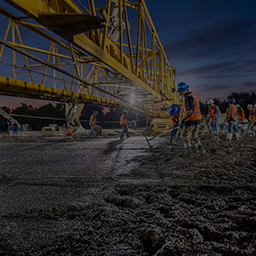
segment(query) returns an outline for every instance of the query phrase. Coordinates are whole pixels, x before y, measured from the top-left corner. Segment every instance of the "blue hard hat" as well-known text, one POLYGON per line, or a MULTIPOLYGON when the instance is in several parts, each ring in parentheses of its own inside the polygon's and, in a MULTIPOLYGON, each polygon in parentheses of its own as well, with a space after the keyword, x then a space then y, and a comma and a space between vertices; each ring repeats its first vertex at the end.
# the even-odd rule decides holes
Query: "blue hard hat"
POLYGON ((177 114, 179 110, 179 106, 176 104, 172 104, 172 105, 168 107, 168 111, 169 115, 173 115, 177 114))
POLYGON ((232 96, 232 98, 229 98, 228 102, 233 103, 231 104, 235 104, 235 100, 232 96))
POLYGON ((177 88, 177 92, 182 92, 188 88, 189 88, 189 85, 185 84, 187 83, 181 82, 177 85, 178 90, 177 88))
POLYGON ((98 114, 98 111, 96 110, 94 110, 93 113, 98 114))

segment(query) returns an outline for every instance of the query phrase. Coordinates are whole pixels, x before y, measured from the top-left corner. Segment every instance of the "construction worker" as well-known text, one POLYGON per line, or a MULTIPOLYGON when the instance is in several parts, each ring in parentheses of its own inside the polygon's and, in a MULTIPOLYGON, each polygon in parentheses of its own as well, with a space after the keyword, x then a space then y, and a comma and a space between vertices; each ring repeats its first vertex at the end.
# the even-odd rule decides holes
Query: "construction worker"
POLYGON ((120 118, 120 125, 121 125, 123 130, 121 134, 120 139, 124 139, 123 138, 125 132, 128 139, 129 138, 128 129, 127 130, 128 120, 128 114, 127 110, 124 110, 122 116, 120 118))
POLYGON ((96 125, 96 134, 97 136, 101 136, 102 134, 102 127, 98 125, 96 125))
POLYGON ((78 127, 73 128, 69 129, 66 133, 67 136, 72 136, 76 135, 76 131, 78 130, 78 127))
MULTIPOLYGON (((168 107, 168 113, 170 118, 172 122, 171 131, 169 140, 169 144, 173 143, 174 139, 176 136, 178 130, 180 114, 181 114, 182 104, 176 105, 178 104, 172 104, 172 105, 168 107)), ((170 127, 167 127, 167 129, 170 129, 170 127)))
POLYGON ((247 123, 247 121, 245 117, 245 113, 243 108, 238 104, 236 104, 237 110, 237 114, 238 128, 240 124, 241 128, 241 130, 243 133, 245 129, 243 128, 243 124, 247 123))
POLYGON ((180 95, 181 96, 185 97, 185 101, 183 107, 184 109, 183 114, 179 121, 179 126, 180 128, 183 124, 183 129, 181 133, 181 137, 184 144, 185 152, 186 153, 191 150, 191 146, 190 141, 194 142, 195 146, 197 149, 201 149, 203 154, 206 152, 201 143, 198 135, 199 131, 199 126, 201 122, 201 118, 200 104, 198 99, 195 94, 191 92, 187 89, 190 87, 186 83, 182 82, 177 85, 178 90, 177 90, 180 95))
POLYGON ((213 100, 211 99, 210 98, 207 102, 208 108, 208 121, 210 122, 212 134, 213 134, 213 138, 219 139, 218 136, 218 118, 220 114, 220 110, 218 106, 215 105, 213 100))
MULTIPOLYGON (((248 107, 249 112, 249 116, 248 119, 251 124, 252 121, 255 117, 255 113, 253 107, 253 105, 252 104, 248 104, 247 109, 248 107)), ((250 129, 248 133, 249 133, 250 136, 255 136, 255 133, 254 124, 253 124, 250 129)))
POLYGON ((227 140, 231 141, 232 139, 232 132, 234 129, 236 136, 237 140, 239 138, 239 134, 237 125, 236 120, 237 122, 237 107, 233 104, 235 104, 235 99, 233 98, 229 98, 228 103, 228 107, 226 111, 226 116, 224 122, 228 122, 228 127, 227 140))
POLYGON ((92 115, 91 116, 89 121, 90 129, 91 129, 89 133, 88 134, 89 137, 92 133, 93 134, 93 138, 97 137, 96 136, 96 124, 97 120, 96 115, 97 117, 98 111, 96 110, 94 110, 92 115))
POLYGON ((11 124, 12 135, 12 139, 17 139, 17 134, 18 126, 17 121, 12 121, 11 124))

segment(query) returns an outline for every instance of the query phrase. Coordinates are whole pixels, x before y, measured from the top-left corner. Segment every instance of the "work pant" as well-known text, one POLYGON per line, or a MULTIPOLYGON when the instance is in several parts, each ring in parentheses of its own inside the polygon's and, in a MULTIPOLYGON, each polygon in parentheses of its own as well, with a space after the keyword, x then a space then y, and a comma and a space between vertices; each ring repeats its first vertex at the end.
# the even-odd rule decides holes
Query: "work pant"
POLYGON ((91 130, 88 134, 89 137, 92 133, 94 138, 96 137, 96 126, 94 125, 90 125, 91 130))
POLYGON ((218 118, 210 121, 212 122, 210 123, 212 132, 214 132, 218 133, 218 118))
MULTIPOLYGON (((255 123, 251 126, 250 130, 253 131, 254 131, 254 127, 255 123)), ((250 121, 249 124, 250 126, 250 123, 253 121, 250 121)))
POLYGON ((121 125, 123 130, 120 137, 122 139, 124 135, 125 132, 128 139, 129 137, 127 125, 122 125, 124 124, 121 125))
POLYGON ((177 130, 178 124, 173 124, 171 128, 172 130, 170 136, 175 137, 176 137, 176 136, 178 129, 177 130), (175 128, 176 128, 176 129, 175 130, 175 128))
POLYGON ((236 121, 228 121, 228 133, 232 133, 233 129, 236 133, 238 133, 238 129, 236 121))
POLYGON ((15 129, 16 128, 12 128, 12 137, 17 137, 17 128, 15 129))
POLYGON ((195 125, 193 125, 183 126, 183 129, 181 133, 181 138, 184 144, 185 143, 190 143, 190 140, 195 143, 199 142, 200 140, 198 135, 199 131, 199 125, 197 124, 195 125))

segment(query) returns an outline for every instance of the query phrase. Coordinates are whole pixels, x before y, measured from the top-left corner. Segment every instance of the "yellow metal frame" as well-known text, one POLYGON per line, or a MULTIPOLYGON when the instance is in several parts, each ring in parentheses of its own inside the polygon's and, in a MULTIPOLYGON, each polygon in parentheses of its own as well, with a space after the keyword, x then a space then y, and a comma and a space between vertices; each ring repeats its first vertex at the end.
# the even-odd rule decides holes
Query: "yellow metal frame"
POLYGON ((16 96, 30 97, 65 102, 72 102, 83 103, 88 101, 106 106, 127 107, 150 118, 158 116, 155 110, 158 105, 167 106, 174 103, 180 103, 181 99, 176 91, 174 78, 175 68, 171 67, 169 63, 152 21, 144 0, 132 3, 125 0, 106 0, 106 6, 95 7, 95 0, 89 0, 89 10, 83 11, 71 0, 57 0, 53 1, 35 0, 3 0, 27 15, 31 22, 25 17, 19 17, 0 6, 0 15, 6 16, 9 20, 4 36, 1 40, 0 57, 3 53, 4 45, 13 50, 13 56, 12 63, 3 63, 13 66, 13 78, 0 77, 0 94, 16 96), (49 24, 49 20, 57 15, 72 22, 66 26, 74 26, 75 30, 77 25, 73 25, 72 19, 84 17, 92 19, 98 28, 93 27, 87 31, 74 35, 56 24, 49 24), (19 26, 26 27, 32 32, 49 40, 49 49, 40 49, 35 46, 23 44, 19 26), (111 15, 111 10, 118 10, 119 26, 119 42, 112 41, 108 35, 109 31, 109 22, 111 15), (136 38, 132 38, 129 27, 129 19, 134 19, 135 15, 129 16, 128 8, 137 13, 137 28, 136 38), (44 71, 41 75, 42 79, 40 84, 36 84, 33 77, 34 67, 44 65, 44 71), (24 68, 28 73, 31 81, 22 81, 17 78, 17 68, 24 68), (94 66, 93 83, 88 83, 86 68, 89 64, 94 66), (24 55, 24 64, 17 64, 16 51, 24 55), (43 60, 36 56, 39 52, 48 56, 43 60), (40 64, 29 64, 28 58, 32 58, 40 64), (129 99, 130 91, 134 92, 135 102, 129 99), (11 28, 12 41, 7 41, 8 34, 11 28), (59 49, 69 50, 69 54, 59 53, 59 49), (67 72, 66 67, 70 67, 72 64, 74 72, 67 72), (45 86, 46 78, 52 80, 45 86), (52 70, 53 74, 49 76, 48 70, 52 70), (61 81, 63 89, 58 88, 61 81), (57 77, 57 73, 61 73, 61 78, 57 77), (124 32, 122 25, 126 28, 124 32), (62 39, 54 35, 59 35, 62 39), (67 80, 68 75, 71 80, 67 80))

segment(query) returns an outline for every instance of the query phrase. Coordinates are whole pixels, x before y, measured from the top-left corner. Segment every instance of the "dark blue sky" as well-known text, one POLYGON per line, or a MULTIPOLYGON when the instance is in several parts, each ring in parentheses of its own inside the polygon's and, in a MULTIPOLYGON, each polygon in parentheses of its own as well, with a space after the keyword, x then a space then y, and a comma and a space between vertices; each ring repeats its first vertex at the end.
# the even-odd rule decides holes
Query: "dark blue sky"
MULTIPOLYGON (((214 97, 225 99, 230 92, 256 92, 256 0, 192 0, 164 0, 159 1, 151 0, 145 0, 160 39, 163 45, 170 64, 176 68, 176 83, 183 81, 191 85, 191 90, 198 95, 199 99, 205 101, 209 98, 214 97)), ((22 102, 35 105, 42 105, 47 102, 41 101, 29 100, 22 98, 7 98, 0 95, 0 106, 18 105, 22 102)), ((3 38, 4 33, 6 26, 0 25, 0 37, 3 38)), ((86 6, 88 6, 88 0, 80 0, 86 6)), ((1 6, 9 6, 1 1, 1 2, 1 6)), ((76 4, 80 1, 75 0, 76 4)))

